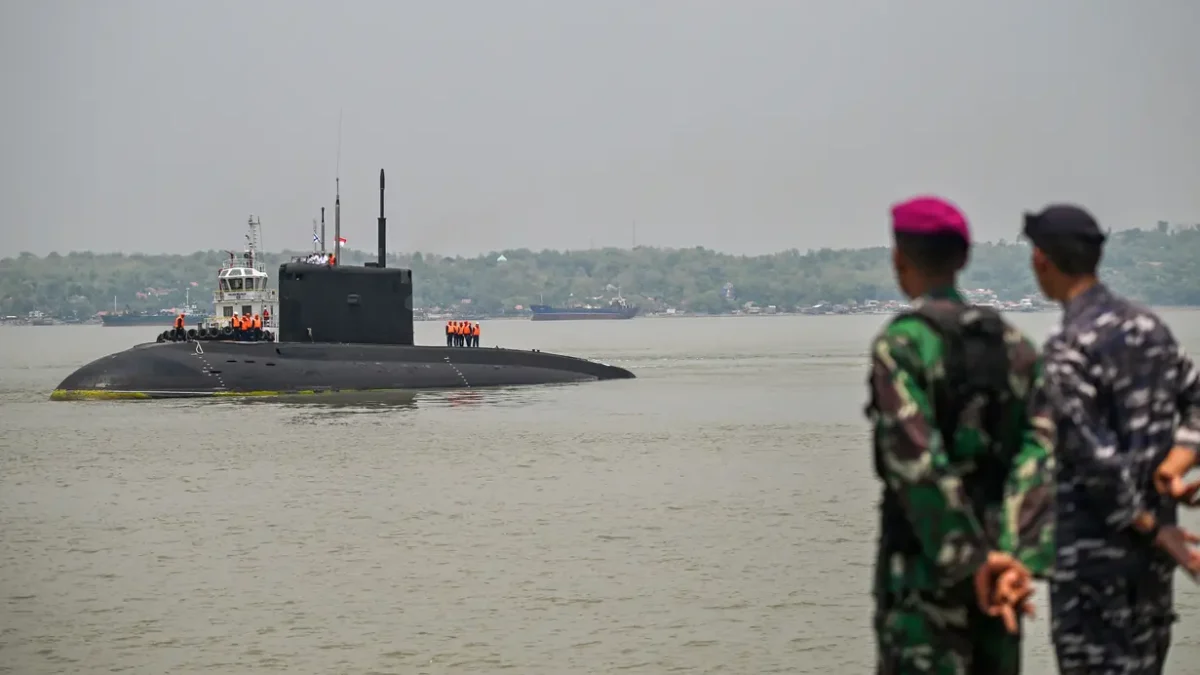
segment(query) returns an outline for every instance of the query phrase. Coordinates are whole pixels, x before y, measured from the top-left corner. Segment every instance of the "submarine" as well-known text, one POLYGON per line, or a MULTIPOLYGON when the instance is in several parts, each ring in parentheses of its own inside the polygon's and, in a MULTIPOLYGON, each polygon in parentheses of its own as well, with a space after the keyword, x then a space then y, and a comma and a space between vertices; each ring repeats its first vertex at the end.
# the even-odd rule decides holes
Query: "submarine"
POLYGON ((341 265, 336 255, 332 264, 299 261, 285 262, 279 267, 276 331, 257 341, 238 341, 229 329, 188 330, 188 339, 141 344, 84 365, 61 382, 51 394, 51 400, 124 399, 269 396, 396 390, 452 389, 569 383, 635 378, 630 370, 581 358, 538 351, 488 347, 423 346, 414 344, 413 281, 411 269, 386 267, 385 173, 381 168, 377 260, 358 267, 341 265))

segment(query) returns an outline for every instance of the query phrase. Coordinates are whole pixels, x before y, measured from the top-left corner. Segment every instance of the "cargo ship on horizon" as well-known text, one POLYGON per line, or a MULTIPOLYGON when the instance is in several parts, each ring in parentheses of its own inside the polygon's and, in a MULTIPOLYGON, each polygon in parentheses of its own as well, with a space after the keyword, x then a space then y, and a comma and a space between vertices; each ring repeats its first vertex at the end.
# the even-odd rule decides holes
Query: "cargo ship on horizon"
POLYGON ((190 302, 190 288, 186 293, 185 306, 181 308, 141 311, 132 311, 128 309, 122 312, 113 311, 99 315, 102 325, 109 327, 151 326, 171 327, 178 313, 182 310, 188 325, 206 321, 210 318, 210 315, 200 310, 190 302))
MULTIPOLYGON (((108 327, 150 326, 169 327, 173 324, 176 314, 171 312, 128 312, 116 314, 105 314, 100 316, 101 324, 108 327)), ((202 313, 185 313, 186 321, 189 325, 209 319, 209 315, 202 313)))
POLYGON ((585 306, 565 308, 560 308, 542 304, 530 305, 533 321, 564 320, 606 320, 631 319, 639 313, 639 307, 629 305, 619 294, 616 298, 612 299, 608 307, 599 307, 585 306))

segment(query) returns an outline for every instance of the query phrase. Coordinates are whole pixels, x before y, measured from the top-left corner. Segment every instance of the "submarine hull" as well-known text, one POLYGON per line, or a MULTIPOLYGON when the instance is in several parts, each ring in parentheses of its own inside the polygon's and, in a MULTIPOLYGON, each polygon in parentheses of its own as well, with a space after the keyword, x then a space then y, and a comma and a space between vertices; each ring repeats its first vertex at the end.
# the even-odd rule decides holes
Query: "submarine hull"
POLYGON ((453 348, 433 346, 205 341, 142 344, 91 362, 67 377, 51 394, 53 400, 185 398, 189 397, 309 394, 346 391, 446 389, 545 384, 635 378, 629 370, 592 361, 550 353, 496 348, 453 348))

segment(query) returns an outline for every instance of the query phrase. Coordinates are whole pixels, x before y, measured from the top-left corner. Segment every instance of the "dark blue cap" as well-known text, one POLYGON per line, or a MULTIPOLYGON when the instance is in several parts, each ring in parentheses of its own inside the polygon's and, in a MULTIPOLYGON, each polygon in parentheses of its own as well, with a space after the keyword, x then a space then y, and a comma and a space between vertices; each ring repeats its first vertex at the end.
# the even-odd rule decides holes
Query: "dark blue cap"
POLYGON ((1102 244, 1108 237, 1101 231, 1093 216, 1081 207, 1065 204, 1050 205, 1038 213, 1025 212, 1023 234, 1036 246, 1040 241, 1053 240, 1071 240, 1097 244, 1102 244))

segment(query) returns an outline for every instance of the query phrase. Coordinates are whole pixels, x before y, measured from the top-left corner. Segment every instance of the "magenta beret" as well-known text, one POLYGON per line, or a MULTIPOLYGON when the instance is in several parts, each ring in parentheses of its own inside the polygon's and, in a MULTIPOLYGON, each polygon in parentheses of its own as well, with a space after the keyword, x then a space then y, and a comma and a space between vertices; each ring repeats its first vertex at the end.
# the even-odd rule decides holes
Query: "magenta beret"
POLYGON ((955 235, 961 237, 967 244, 971 242, 968 221, 957 206, 945 199, 929 196, 923 196, 910 199, 893 206, 891 210, 893 231, 898 234, 921 235, 955 235))

